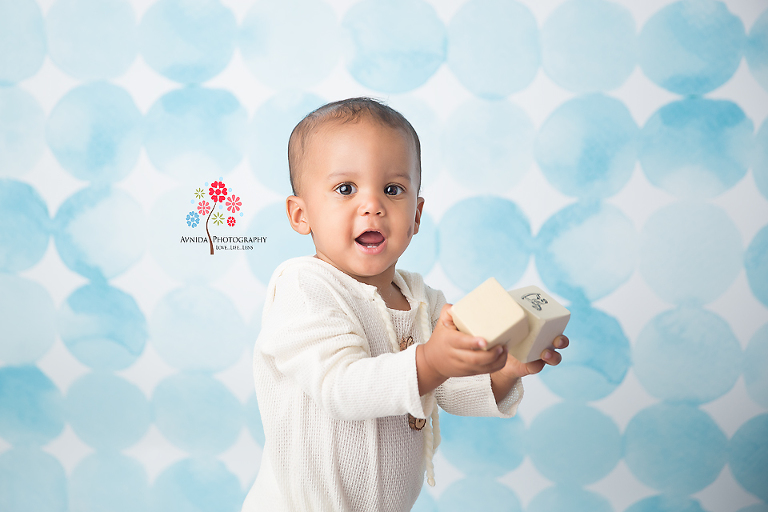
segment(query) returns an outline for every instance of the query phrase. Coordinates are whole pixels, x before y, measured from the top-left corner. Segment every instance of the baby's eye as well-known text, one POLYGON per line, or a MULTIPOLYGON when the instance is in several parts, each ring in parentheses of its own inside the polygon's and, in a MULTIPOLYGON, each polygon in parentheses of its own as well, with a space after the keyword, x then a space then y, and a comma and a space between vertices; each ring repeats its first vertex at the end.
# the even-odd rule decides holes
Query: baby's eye
POLYGON ((385 187, 385 193, 388 195, 398 195, 404 192, 404 188, 399 185, 391 184, 385 187))
POLYGON ((355 188, 352 184, 348 183, 343 183, 338 186, 337 186, 335 190, 340 194, 343 195, 348 195, 352 194, 355 190, 355 188))

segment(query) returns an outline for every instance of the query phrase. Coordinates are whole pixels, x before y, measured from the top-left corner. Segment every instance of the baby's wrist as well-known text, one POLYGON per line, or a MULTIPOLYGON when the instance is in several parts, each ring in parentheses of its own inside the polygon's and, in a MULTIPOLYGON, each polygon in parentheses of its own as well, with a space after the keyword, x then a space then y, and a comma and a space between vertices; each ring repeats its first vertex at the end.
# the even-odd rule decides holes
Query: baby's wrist
POLYGON ((422 396, 438 387, 447 379, 432 363, 428 354, 429 350, 428 343, 418 345, 416 349, 416 358, 417 376, 419 387, 419 394, 422 396))

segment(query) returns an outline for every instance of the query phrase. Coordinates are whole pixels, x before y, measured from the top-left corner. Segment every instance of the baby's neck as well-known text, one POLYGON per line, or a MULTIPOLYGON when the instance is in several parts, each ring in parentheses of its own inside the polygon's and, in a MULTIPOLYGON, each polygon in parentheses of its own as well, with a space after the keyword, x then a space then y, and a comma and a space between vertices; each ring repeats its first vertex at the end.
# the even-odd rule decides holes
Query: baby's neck
POLYGON ((380 295, 388 308, 398 310, 406 311, 410 310, 410 305, 401 291, 394 283, 390 283, 389 289, 385 291, 381 289, 378 290, 380 295))

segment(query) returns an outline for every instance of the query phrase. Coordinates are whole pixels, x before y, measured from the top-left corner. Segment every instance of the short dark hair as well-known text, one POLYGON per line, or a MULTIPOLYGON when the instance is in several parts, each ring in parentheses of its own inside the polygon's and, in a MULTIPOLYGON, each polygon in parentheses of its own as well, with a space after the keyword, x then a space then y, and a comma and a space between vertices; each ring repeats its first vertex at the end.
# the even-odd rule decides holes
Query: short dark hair
POLYGON ((288 155, 290 182, 293 193, 295 196, 298 168, 310 136, 322 125, 327 122, 333 121, 341 123, 354 122, 364 117, 368 117, 395 129, 401 130, 411 137, 415 146, 418 166, 419 188, 421 180, 421 151, 419 138, 414 128, 402 114, 380 101, 369 97, 355 97, 329 103, 320 107, 306 115, 295 127, 290 136, 288 146, 288 155))

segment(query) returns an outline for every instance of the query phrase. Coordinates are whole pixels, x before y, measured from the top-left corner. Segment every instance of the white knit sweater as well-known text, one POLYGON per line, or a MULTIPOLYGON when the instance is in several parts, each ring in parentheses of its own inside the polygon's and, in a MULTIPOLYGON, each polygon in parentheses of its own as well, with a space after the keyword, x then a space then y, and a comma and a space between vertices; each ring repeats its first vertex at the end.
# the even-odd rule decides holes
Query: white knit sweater
MULTIPOLYGON (((415 358, 416 344, 427 342, 445 301, 443 294, 425 285, 420 275, 397 270, 393 281, 410 303, 415 344, 400 353, 393 320, 375 287, 360 282, 319 259, 309 256, 288 260, 276 269, 269 283, 260 332, 254 352, 254 372, 256 391, 265 434, 265 444, 259 474, 245 501, 242 512, 269 511, 409 511, 419 494, 427 465, 431 464, 433 434, 429 424, 421 432, 408 428, 407 412, 418 418, 429 418, 437 403, 449 413, 461 415, 511 417, 524 393, 520 381, 497 406, 487 375, 449 379, 434 392, 419 397, 415 358)), ((410 320, 398 318, 399 325, 410 320)))

